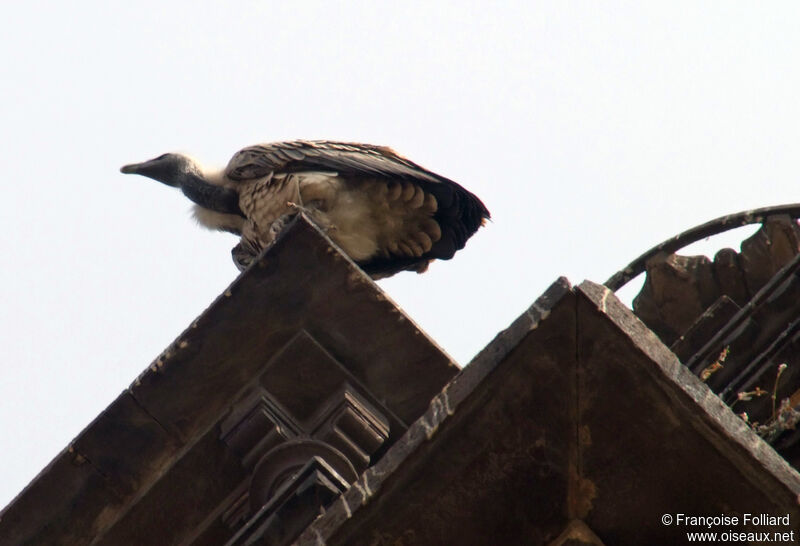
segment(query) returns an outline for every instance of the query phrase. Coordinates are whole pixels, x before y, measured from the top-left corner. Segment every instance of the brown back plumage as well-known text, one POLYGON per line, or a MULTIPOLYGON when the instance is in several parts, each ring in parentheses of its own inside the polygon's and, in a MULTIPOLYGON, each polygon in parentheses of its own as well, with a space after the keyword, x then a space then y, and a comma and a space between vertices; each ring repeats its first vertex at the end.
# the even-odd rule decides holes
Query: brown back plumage
POLYGON ((490 216, 489 211, 477 197, 455 182, 430 171, 406 159, 387 147, 364 144, 327 141, 292 141, 250 146, 234 154, 226 169, 226 177, 233 181, 244 182, 273 174, 309 171, 327 171, 337 173, 340 177, 357 181, 412 182, 434 196, 439 206, 432 217, 440 226, 441 236, 423 256, 377 256, 360 265, 366 272, 376 276, 386 276, 404 270, 423 271, 431 259, 448 259, 464 246, 467 240, 490 216))

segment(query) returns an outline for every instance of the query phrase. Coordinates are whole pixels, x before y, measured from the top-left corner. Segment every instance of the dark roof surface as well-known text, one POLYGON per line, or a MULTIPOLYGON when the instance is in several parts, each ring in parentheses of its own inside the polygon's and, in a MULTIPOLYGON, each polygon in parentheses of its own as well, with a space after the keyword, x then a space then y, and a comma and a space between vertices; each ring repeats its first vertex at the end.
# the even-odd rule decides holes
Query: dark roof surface
POLYGON ((284 231, 276 245, 241 275, 103 412, 0 513, 0 544, 146 544, 156 536, 160 545, 179 543, 211 523, 204 521, 249 478, 249 469, 221 439, 221 423, 238 403, 254 393, 269 399, 271 411, 278 411, 295 431, 280 430, 281 435, 322 433, 316 411, 343 388, 363 406, 382 416, 370 426, 381 432, 384 418, 389 434, 380 450, 386 450, 427 407, 430 400, 459 369, 394 303, 314 226, 302 217, 284 231))
MULTIPOLYGON (((237 280, 129 387, 0 514, 0 544, 229 544, 375 545, 592 544, 684 544, 686 528, 661 524, 663 514, 713 515, 788 514, 794 527, 800 519, 800 475, 738 417, 606 288, 586 281, 575 288, 561 278, 462 371, 315 227, 301 217, 282 234, 277 243, 237 280)), ((778 525, 754 530, 790 531, 778 525)))
MULTIPOLYGON (((606 288, 587 282, 574 289, 560 279, 435 397, 427 413, 370 469, 298 538, 297 545, 546 544, 572 536, 575 544, 678 544, 686 542, 685 528, 662 525, 662 514, 789 514, 794 525, 800 518, 800 475, 757 436, 695 376, 606 288)), ((736 531, 754 530, 741 525, 736 531)))

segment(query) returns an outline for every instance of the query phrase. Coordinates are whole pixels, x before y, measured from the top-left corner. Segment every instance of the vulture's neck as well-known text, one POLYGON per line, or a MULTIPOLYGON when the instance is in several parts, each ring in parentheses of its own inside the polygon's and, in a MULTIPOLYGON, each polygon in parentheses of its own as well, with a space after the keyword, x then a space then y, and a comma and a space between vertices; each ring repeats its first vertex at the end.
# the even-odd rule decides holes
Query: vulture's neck
POLYGON ((212 211, 224 214, 232 214, 244 216, 239 206, 239 194, 235 189, 212 183, 216 177, 207 177, 202 174, 191 172, 180 172, 176 180, 184 195, 199 206, 212 211))

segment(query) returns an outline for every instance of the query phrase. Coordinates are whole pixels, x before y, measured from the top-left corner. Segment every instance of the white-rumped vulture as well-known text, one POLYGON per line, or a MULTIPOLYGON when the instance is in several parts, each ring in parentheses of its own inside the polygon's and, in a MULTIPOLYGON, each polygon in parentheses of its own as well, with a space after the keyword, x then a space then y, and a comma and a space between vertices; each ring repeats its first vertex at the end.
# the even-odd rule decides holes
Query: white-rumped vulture
POLYGON ((146 162, 123 166, 120 172, 143 175, 179 189, 195 203, 194 214, 199 223, 209 228, 228 231, 241 236, 241 240, 231 252, 238 269, 245 269, 262 250, 270 245, 285 223, 300 210, 304 211, 356 262, 374 278, 386 277, 404 270, 424 272, 432 259, 450 259, 491 215, 478 198, 455 182, 425 169, 385 147, 363 144, 326 141, 291 141, 252 146, 237 152, 223 171, 207 171, 187 156, 169 153, 146 162))

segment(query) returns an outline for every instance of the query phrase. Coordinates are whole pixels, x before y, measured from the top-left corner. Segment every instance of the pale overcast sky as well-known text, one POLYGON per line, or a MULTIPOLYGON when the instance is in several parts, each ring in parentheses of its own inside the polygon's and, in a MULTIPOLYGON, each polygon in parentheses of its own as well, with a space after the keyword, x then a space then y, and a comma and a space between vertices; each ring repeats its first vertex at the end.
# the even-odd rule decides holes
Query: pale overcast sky
POLYGON ((120 175, 120 165, 177 150, 221 166, 243 145, 287 139, 339 139, 389 145, 418 163, 461 183, 483 199, 494 217, 452 261, 435 263, 426 275, 401 274, 379 285, 462 365, 528 306, 558 275, 601 282, 649 247, 682 230, 718 216, 749 208, 798 201, 800 162, 800 4, 793 2, 320 2, 160 2, 16 2, 3 8, 0 101, 4 206, 0 219, 2 301, 0 307, 0 507, 7 503, 162 351, 238 274, 228 254, 236 238, 202 230, 191 220, 189 203, 177 192, 148 179, 120 175))

